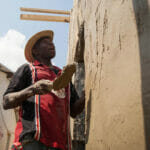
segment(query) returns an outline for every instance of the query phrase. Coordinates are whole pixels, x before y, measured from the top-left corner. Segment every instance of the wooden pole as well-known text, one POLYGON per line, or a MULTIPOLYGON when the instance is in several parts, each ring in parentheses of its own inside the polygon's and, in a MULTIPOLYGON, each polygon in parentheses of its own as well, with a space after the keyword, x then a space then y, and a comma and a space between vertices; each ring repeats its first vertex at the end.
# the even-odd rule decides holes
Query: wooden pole
POLYGON ((61 14, 70 15, 70 11, 58 10, 42 9, 34 8, 25 8, 21 7, 20 9, 21 11, 32 12, 44 13, 48 13, 61 14))
POLYGON ((21 14, 20 17, 21 20, 27 20, 42 21, 47 21, 60 22, 64 22, 69 23, 70 21, 70 17, 58 16, 53 16, 41 15, 37 15, 25 14, 21 14))

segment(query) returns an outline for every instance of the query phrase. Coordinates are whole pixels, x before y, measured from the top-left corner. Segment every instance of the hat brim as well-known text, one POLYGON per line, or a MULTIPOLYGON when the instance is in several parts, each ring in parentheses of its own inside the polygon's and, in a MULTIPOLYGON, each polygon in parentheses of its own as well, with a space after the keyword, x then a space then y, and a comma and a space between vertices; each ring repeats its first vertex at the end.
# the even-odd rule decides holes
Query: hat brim
POLYGON ((30 38, 26 44, 24 53, 25 55, 26 60, 30 62, 33 62, 34 60, 33 56, 32 55, 32 49, 34 45, 40 38, 45 37, 49 37, 51 42, 52 40, 53 42, 53 38, 54 34, 52 30, 46 30, 39 32, 34 35, 30 38))

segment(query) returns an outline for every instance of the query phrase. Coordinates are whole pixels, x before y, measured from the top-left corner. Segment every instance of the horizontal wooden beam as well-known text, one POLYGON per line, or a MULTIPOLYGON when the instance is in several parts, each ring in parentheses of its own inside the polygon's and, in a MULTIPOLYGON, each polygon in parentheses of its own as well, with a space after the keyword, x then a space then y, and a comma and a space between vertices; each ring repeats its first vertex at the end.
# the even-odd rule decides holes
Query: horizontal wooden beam
POLYGON ((61 14, 70 15, 70 11, 58 10, 42 9, 36 8, 25 8, 21 7, 20 9, 21 11, 32 12, 44 13, 48 13, 61 14))
POLYGON ((21 20, 28 20, 41 21, 45 21, 60 22, 64 22, 69 23, 70 21, 70 17, 65 17, 67 16, 63 17, 65 16, 55 16, 41 15, 37 15, 25 14, 21 14, 20 17, 21 20))

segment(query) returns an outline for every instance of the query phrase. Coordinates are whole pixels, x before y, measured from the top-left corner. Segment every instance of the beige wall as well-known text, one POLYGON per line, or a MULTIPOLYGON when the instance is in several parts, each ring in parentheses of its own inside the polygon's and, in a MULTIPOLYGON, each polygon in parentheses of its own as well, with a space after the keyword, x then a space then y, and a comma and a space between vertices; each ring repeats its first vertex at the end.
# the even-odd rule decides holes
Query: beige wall
POLYGON ((16 120, 14 110, 3 110, 2 103, 3 98, 3 94, 5 91, 9 83, 9 80, 7 78, 5 73, 1 72, 0 73, 0 150, 10 150, 10 148, 12 144, 14 137, 14 133, 16 122, 16 120))
POLYGON ((150 39, 150 21, 149 8, 150 0, 78 0, 74 0, 74 6, 72 11, 70 27, 69 42, 68 63, 73 62, 79 26, 85 20, 85 52, 84 56, 85 62, 85 79, 86 101, 86 150, 150 150, 150 94, 150 39))

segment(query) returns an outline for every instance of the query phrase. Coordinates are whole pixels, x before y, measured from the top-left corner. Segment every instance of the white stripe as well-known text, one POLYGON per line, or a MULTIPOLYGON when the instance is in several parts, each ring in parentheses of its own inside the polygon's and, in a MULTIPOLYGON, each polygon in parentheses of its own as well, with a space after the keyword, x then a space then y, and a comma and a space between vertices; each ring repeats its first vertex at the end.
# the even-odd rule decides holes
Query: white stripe
POLYGON ((35 97, 35 127, 36 129, 35 136, 36 138, 37 130, 37 119, 36 106, 36 94, 35 97))
POLYGON ((39 122, 39 128, 38 141, 40 138, 40 118, 39 107, 40 101, 40 97, 39 96, 41 95, 38 95, 38 114, 39 120, 38 118, 39 122))
MULTIPOLYGON (((35 139, 37 134, 38 134, 38 140, 40 139, 40 113, 39 113, 39 95, 38 95, 38 108, 36 109, 36 106, 37 104, 36 104, 36 95, 35 95, 35 128, 36 128, 36 132, 35 132, 35 139), (37 132, 38 131, 37 122, 39 123, 39 133, 37 132), (38 117, 39 117, 39 119, 37 120, 37 112, 38 112, 38 117), (38 121, 39 120, 39 122, 38 121)), ((32 84, 34 84, 36 82, 34 81, 35 77, 36 77, 36 71, 35 71, 35 67, 31 64, 31 67, 33 67, 33 69, 31 68, 31 72, 34 73, 34 80, 32 75, 32 84), (33 71, 34 71, 34 72, 33 71)), ((33 74, 32 74, 33 75, 33 74)))

